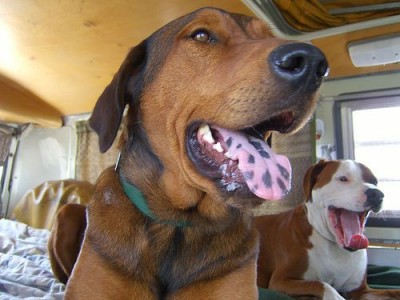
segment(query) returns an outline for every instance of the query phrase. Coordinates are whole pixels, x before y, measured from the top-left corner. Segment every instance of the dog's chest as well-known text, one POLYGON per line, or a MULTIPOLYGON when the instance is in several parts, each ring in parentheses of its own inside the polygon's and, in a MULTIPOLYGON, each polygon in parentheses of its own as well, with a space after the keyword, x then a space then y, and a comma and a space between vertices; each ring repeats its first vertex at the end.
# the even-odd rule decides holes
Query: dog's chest
POLYGON ((248 240, 244 235, 242 243, 237 241, 230 247, 222 243, 219 234, 214 234, 202 235, 202 238, 197 238, 193 240, 189 229, 176 228, 163 243, 155 239, 152 249, 147 249, 150 251, 155 272, 154 276, 158 283, 158 294, 164 296, 172 293, 195 282, 209 280, 226 274, 239 267, 251 257, 254 257, 257 244, 253 243, 247 244, 248 240), (156 250, 160 244, 163 244, 161 251, 156 250), (231 255, 233 251, 236 255, 231 255))
POLYGON ((202 272, 196 268, 200 265, 202 265, 194 253, 201 249, 192 249, 185 244, 185 232, 178 227, 171 235, 167 243, 159 243, 156 240, 153 246, 153 250, 163 244, 161 251, 152 251, 152 261, 156 264, 155 269, 157 273, 153 275, 158 279, 160 284, 167 290, 175 290, 190 283, 190 281, 197 280, 203 276, 202 272))
POLYGON ((310 240, 314 247, 308 250, 308 255, 309 263, 307 271, 304 275, 304 279, 309 280, 320 280, 329 284, 339 291, 342 292, 349 291, 359 287, 364 278, 364 274, 366 269, 367 260, 366 251, 362 250, 352 252, 339 248, 336 243, 329 241, 320 235, 314 230, 310 240))

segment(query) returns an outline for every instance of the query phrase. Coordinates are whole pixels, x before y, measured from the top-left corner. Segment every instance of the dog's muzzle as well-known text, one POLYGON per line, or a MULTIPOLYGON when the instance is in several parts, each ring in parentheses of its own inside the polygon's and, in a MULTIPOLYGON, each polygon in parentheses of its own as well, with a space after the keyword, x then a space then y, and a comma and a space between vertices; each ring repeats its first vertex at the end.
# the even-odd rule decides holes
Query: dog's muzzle
POLYGON ((369 208, 374 212, 378 212, 381 210, 383 201, 384 195, 380 190, 372 188, 370 188, 365 191, 365 195, 367 196, 367 199, 364 205, 365 205, 365 207, 369 208))

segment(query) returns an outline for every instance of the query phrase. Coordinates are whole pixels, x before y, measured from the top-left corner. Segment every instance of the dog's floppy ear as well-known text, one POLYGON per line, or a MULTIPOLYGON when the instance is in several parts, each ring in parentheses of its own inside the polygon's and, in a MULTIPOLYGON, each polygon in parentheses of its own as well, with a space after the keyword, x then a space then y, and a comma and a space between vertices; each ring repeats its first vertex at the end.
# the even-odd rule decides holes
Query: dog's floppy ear
POLYGON ((100 151, 104 153, 110 148, 117 134, 122 118, 125 106, 130 100, 136 96, 131 92, 133 88, 128 89, 128 82, 130 88, 132 84, 137 91, 137 86, 141 86, 146 56, 146 45, 144 40, 142 43, 132 49, 109 85, 108 85, 100 96, 95 106, 89 121, 91 128, 95 130, 99 137, 99 141, 100 151))
POLYGON ((316 182, 318 175, 320 174, 327 164, 327 161, 323 160, 319 160, 318 163, 310 167, 306 172, 303 179, 303 188, 304 194, 306 201, 311 201, 312 199, 312 190, 316 182))

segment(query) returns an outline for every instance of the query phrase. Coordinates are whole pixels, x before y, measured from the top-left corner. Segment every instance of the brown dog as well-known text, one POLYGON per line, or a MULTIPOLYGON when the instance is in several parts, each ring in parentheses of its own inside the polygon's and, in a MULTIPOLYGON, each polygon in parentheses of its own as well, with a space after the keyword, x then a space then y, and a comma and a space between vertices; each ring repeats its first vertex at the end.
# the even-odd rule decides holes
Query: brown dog
POLYGON ((96 104, 90 123, 100 138, 100 149, 104 152, 111 146, 118 130, 125 106, 129 106, 122 141, 121 157, 117 170, 111 168, 104 171, 97 181, 96 190, 87 212, 88 224, 80 253, 66 289, 66 299, 257 299, 256 260, 258 249, 258 234, 252 223, 251 208, 267 199, 278 199, 287 192, 290 178, 290 166, 286 158, 273 154, 262 138, 268 131, 293 132, 304 124, 314 110, 319 86, 327 69, 325 58, 319 50, 308 44, 289 42, 274 38, 264 23, 256 19, 215 9, 207 8, 186 15, 168 24, 131 50, 112 82, 105 90, 96 104))
POLYGON ((383 193, 376 188, 377 180, 367 167, 359 163, 349 160, 336 160, 334 161, 322 161, 310 168, 304 178, 304 187, 306 202, 289 211, 280 214, 263 216, 256 218, 256 224, 261 234, 259 261, 258 259, 258 286, 277 290, 293 296, 314 296, 325 300, 342 299, 379 300, 400 299, 400 290, 373 290, 368 287, 366 281, 367 256, 366 249, 368 245, 368 239, 363 233, 366 218, 370 210, 377 212, 382 207, 383 193))
POLYGON ((66 284, 71 274, 80 250, 86 225, 86 206, 79 204, 71 203, 62 206, 57 214, 48 243, 49 256, 53 272, 57 279, 66 284))

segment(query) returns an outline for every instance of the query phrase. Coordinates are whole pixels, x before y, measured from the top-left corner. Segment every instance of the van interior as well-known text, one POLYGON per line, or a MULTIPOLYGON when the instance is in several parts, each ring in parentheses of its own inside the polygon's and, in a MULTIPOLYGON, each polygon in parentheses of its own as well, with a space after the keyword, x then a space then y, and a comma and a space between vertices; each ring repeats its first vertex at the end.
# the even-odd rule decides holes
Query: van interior
POLYGON ((289 138, 273 133, 272 145, 289 157, 293 166, 293 188, 288 197, 278 203, 268 203, 256 210, 255 214, 273 213, 292 207, 303 200, 302 181, 305 170, 320 159, 352 159, 367 165, 378 177, 378 185, 385 195, 383 211, 369 215, 366 230, 370 243, 368 250, 368 263, 374 265, 400 267, 400 119, 400 1, 352 1, 215 0, 125 1, 121 0, 95 1, 3 0, 0 5, 0 217, 44 230, 49 230, 57 210, 64 201, 83 201, 84 195, 69 194, 68 199, 61 195, 59 183, 71 180, 94 183, 103 169, 116 163, 118 156, 118 144, 113 145, 111 150, 103 154, 99 152, 97 137, 90 128, 87 121, 98 97, 111 80, 129 50, 166 23, 195 9, 211 6, 260 18, 269 25, 273 34, 278 37, 310 43, 320 48, 328 59, 329 69, 314 116, 302 130, 289 138), (57 200, 40 212, 37 206, 52 197, 57 200))

